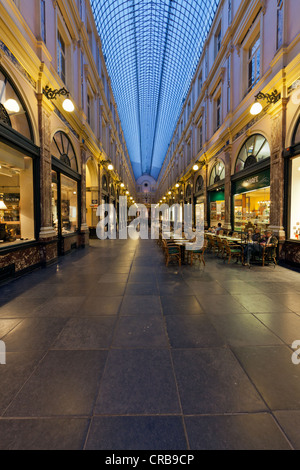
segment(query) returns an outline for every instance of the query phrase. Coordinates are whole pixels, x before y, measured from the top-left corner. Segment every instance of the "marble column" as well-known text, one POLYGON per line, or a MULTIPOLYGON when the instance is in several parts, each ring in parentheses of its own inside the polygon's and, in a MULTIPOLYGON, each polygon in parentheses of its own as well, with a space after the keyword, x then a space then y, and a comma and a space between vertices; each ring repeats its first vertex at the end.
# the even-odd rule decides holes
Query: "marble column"
POLYGON ((86 170, 87 154, 84 145, 81 145, 81 201, 81 215, 80 226, 81 242, 81 246, 87 245, 89 240, 89 229, 86 220, 86 170))
POLYGON ((270 176, 270 199, 271 203, 270 210, 270 225, 269 227, 278 238, 280 242, 284 241, 286 237, 284 226, 284 164, 283 151, 285 147, 286 123, 286 110, 287 100, 282 98, 282 106, 279 112, 275 115, 271 116, 272 124, 271 141, 270 145, 271 151, 270 176))
POLYGON ((226 147, 225 152, 225 192, 224 190, 225 198, 225 220, 223 224, 224 228, 228 230, 232 230, 231 223, 231 213, 232 207, 231 209, 232 202, 231 204, 232 199, 231 188, 231 156, 232 148, 230 145, 226 147))
POLYGON ((38 119, 40 146, 40 230, 39 234, 41 263, 46 264, 51 262, 56 259, 58 255, 57 248, 57 235, 55 230, 52 225, 52 194, 51 185, 52 181, 51 172, 51 131, 50 118, 54 108, 51 102, 41 93, 37 93, 38 119))

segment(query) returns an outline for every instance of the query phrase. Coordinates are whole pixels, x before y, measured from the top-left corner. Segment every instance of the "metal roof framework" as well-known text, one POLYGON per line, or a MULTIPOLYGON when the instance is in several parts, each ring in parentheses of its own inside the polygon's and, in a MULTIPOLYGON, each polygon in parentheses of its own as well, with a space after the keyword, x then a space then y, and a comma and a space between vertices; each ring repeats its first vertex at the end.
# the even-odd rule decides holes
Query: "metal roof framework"
POLYGON ((185 99, 187 94, 220 0, 91 0, 91 4, 102 45, 108 71, 134 173, 136 179, 145 173, 157 179, 185 99))

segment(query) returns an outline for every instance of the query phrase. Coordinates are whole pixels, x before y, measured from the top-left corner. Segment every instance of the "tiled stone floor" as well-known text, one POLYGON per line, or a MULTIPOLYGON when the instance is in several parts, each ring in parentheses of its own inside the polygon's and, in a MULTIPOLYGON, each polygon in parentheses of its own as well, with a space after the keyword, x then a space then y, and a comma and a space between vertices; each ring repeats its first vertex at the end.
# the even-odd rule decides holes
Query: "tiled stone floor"
POLYGON ((292 342, 300 339, 300 274, 281 267, 254 267, 250 269, 235 264, 227 265, 213 255, 206 255, 206 267, 174 266, 165 267, 161 250, 154 241, 96 241, 87 249, 60 259, 58 264, 35 272, 0 287, 0 337, 7 346, 7 365, 0 365, 0 449, 93 449, 116 450, 279 449, 300 449, 300 366, 292 363, 292 342))

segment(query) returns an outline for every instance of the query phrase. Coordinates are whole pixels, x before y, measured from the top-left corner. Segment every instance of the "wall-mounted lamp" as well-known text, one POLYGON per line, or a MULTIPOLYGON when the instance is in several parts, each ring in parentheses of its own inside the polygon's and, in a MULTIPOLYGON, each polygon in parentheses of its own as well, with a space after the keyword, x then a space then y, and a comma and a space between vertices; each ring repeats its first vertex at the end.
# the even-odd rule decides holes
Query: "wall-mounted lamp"
POLYGON ((65 111, 69 112, 73 112, 75 108, 73 103, 69 98, 69 91, 64 88, 59 89, 54 89, 54 90, 48 86, 46 86, 43 91, 44 95, 50 100, 54 100, 59 96, 66 96, 66 98, 63 103, 63 107, 65 111))
POLYGON ((271 93, 265 93, 259 92, 255 97, 255 102, 252 106, 249 112, 253 115, 257 115, 261 112, 263 108, 261 104, 262 103, 258 103, 258 100, 266 100, 268 105, 269 104, 274 104, 279 101, 281 97, 280 92, 279 94, 276 89, 271 93))
POLYGON ((197 172, 199 169, 199 165, 195 164, 193 167, 193 171, 197 172))

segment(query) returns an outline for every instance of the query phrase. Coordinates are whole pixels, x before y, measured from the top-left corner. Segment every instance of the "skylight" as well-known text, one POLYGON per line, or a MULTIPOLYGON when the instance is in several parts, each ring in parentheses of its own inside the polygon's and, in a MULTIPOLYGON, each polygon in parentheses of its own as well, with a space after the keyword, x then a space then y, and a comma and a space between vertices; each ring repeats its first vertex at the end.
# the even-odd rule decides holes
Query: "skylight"
POLYGON ((157 179, 185 98, 187 93, 218 5, 220 0, 90 0, 101 40, 106 63, 118 109, 133 169, 136 179, 143 174, 148 174, 157 179))

